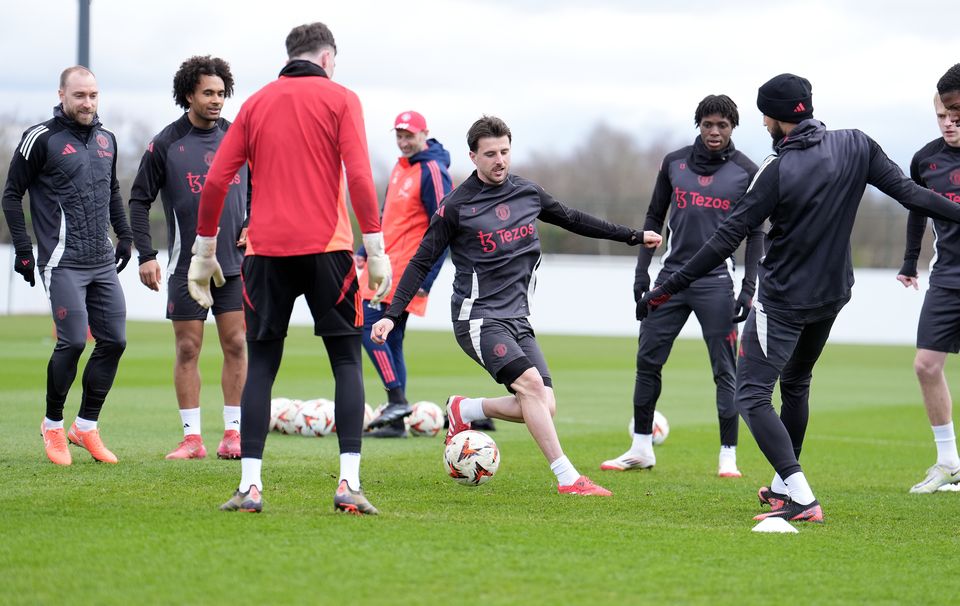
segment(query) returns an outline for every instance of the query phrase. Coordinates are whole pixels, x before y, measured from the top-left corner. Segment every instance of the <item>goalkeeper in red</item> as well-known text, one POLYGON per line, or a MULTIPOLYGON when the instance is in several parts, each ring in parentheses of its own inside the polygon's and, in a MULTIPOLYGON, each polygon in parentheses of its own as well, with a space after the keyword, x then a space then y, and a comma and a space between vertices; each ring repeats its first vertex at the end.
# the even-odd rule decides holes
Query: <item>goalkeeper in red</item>
POLYGON ((323 23, 314 23, 294 28, 285 40, 289 59, 276 80, 247 99, 217 152, 201 196, 194 253, 187 275, 190 294, 204 307, 212 305, 210 279, 220 286, 225 281, 216 258, 217 227, 227 190, 238 171, 249 162, 253 183, 246 252, 241 271, 249 359, 247 380, 241 398, 241 479, 237 491, 220 509, 259 512, 262 507, 262 455, 269 422, 271 391, 281 361, 284 342, 294 301, 300 295, 304 295, 315 321, 315 334, 322 337, 335 378, 336 421, 340 454, 340 476, 334 499, 334 510, 357 514, 378 514, 361 489, 359 472, 364 404, 361 358, 362 313, 353 257, 353 238, 345 200, 343 168, 368 257, 367 274, 371 286, 381 297, 391 285, 391 272, 382 236, 359 99, 352 91, 332 82, 337 50, 332 33, 323 23))
POLYGON ((655 247, 662 239, 653 232, 641 233, 564 206, 534 182, 509 173, 512 136, 503 120, 485 116, 472 125, 466 137, 476 171, 444 199, 434 216, 418 250, 403 273, 389 308, 372 328, 371 339, 380 344, 386 340, 436 260, 448 247, 456 271, 451 306, 455 337, 462 349, 512 394, 493 398, 450 397, 447 402, 448 425, 447 442, 456 434, 471 428, 472 421, 491 418, 525 423, 555 473, 561 494, 608 496, 612 493, 581 475, 563 452, 552 418, 557 410, 551 375, 527 317, 541 255, 536 223, 538 219, 581 235, 655 247))

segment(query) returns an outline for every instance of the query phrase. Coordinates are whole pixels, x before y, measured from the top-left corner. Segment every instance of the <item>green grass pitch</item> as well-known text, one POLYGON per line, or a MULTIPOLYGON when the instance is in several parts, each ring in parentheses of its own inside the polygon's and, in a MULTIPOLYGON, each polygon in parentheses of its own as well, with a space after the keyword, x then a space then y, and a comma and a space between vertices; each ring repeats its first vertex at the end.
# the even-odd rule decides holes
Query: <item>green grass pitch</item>
MULTIPOLYGON (((657 451, 658 465, 652 472, 599 472, 599 463, 626 450, 636 339, 542 336, 541 342, 554 376, 559 411, 556 421, 565 452, 579 469, 615 492, 611 499, 557 496, 553 475, 523 426, 500 423, 494 434, 503 456, 494 480, 476 489, 457 485, 442 474, 442 438, 364 441, 362 472, 365 490, 382 515, 367 519, 334 514, 331 502, 338 472, 337 441, 270 434, 264 459, 265 509, 261 516, 217 511, 239 480, 239 463, 212 457, 222 427, 215 328, 209 324, 202 361, 204 437, 211 456, 202 461, 170 462, 162 458, 181 439, 172 383, 173 337, 168 323, 130 323, 127 350, 101 419, 102 436, 121 459, 117 467, 98 464, 73 447, 74 465, 61 469, 45 461, 38 429, 44 410, 45 369, 53 343, 48 317, 2 317, 0 327, 0 603, 185 604, 261 603, 376 604, 532 604, 957 603, 959 493, 906 494, 936 457, 932 436, 920 403, 910 347, 828 346, 816 370, 803 463, 826 516, 824 525, 800 525, 799 535, 763 535, 749 532, 759 508, 754 492, 773 475, 742 422, 739 458, 743 479, 717 479, 718 434, 709 364, 701 341, 679 341, 666 368, 660 408, 671 422, 671 435, 657 451)), ((491 379, 459 350, 450 332, 408 332, 409 398, 442 403, 448 394, 502 395, 491 379)), ((321 341, 298 327, 291 332, 273 396, 332 399, 333 387, 321 341)), ((383 398, 376 376, 365 360, 367 401, 375 405, 383 398)), ((80 394, 79 377, 67 402, 67 423, 76 415, 80 394)))

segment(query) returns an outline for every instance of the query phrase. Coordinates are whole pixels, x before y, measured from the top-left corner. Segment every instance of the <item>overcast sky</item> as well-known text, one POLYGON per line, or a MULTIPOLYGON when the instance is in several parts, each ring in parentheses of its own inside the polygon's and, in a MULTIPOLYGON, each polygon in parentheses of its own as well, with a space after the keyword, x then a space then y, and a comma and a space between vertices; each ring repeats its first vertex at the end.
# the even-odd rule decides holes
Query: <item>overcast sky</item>
MULTIPOLYGON (((937 80, 949 66, 960 61, 960 38, 950 2, 833 0, 744 2, 576 0, 443 0, 425 1, 311 0, 209 1, 163 0, 93 0, 91 62, 101 90, 100 116, 106 127, 135 124, 152 134, 180 115, 170 96, 172 76, 185 57, 211 53, 231 62, 237 90, 225 108, 224 117, 233 118, 244 98, 275 77, 285 60, 284 38, 293 25, 322 20, 332 28, 339 50, 335 80, 357 92, 364 107, 372 161, 377 172, 387 171, 398 155, 390 128, 397 112, 413 108, 426 115, 431 132, 452 151, 454 170, 461 175, 471 169, 464 140, 467 127, 483 113, 501 116, 513 129, 516 162, 537 151, 558 152, 578 144, 598 121, 631 134, 641 145, 665 138, 681 146, 694 138, 693 111, 706 93, 728 93, 740 106, 741 126, 733 135, 737 146, 759 163, 771 145, 755 105, 757 87, 772 76, 789 70, 813 82, 815 115, 831 128, 859 128, 874 137, 905 170, 914 151, 938 135, 931 102, 937 80)), ((0 110, 26 125, 48 118, 55 103, 58 72, 76 62, 78 0, 2 0, 0 110)), ((120 149, 138 158, 143 149, 120 149)))

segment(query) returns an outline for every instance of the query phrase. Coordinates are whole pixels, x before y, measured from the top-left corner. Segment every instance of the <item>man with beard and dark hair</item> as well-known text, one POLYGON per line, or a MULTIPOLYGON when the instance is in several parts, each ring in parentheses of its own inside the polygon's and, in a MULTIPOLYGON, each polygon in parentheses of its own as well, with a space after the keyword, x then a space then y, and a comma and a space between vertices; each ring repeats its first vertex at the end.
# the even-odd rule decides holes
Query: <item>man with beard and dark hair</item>
POLYGON ((940 220, 960 222, 960 206, 912 182, 869 136, 857 130, 828 131, 823 123, 813 118, 812 87, 807 79, 791 74, 780 74, 759 87, 757 104, 774 142, 775 154, 765 159, 747 192, 710 240, 684 266, 664 282, 644 295, 642 314, 651 313, 727 258, 752 229, 770 219, 766 253, 760 263, 757 301, 749 313, 742 335, 736 377, 736 405, 775 473, 772 484, 759 489, 760 502, 772 508, 754 519, 777 517, 794 521, 823 522, 823 512, 798 462, 807 425, 812 370, 825 345, 835 318, 850 298, 854 280, 850 243, 851 230, 867 183, 873 185, 906 207, 940 220), (780 417, 772 407, 772 391, 779 379, 782 403, 780 417))
MULTIPOLYGON (((739 418, 734 402, 734 383, 736 360, 737 322, 743 321, 750 307, 755 288, 757 265, 763 249, 763 231, 757 225, 748 236, 743 278, 738 296, 734 297, 733 258, 727 258, 683 293, 665 304, 661 310, 643 321, 640 327, 633 405, 634 416, 633 443, 627 452, 601 464, 601 469, 620 471, 652 468, 656 460, 652 444, 653 416, 661 390, 661 370, 668 358, 674 342, 691 312, 695 313, 703 332, 713 372, 720 432, 719 477, 741 477, 736 461, 739 418)), ((693 144, 668 154, 662 162, 643 228, 661 233, 667 216, 667 248, 656 282, 661 283, 688 261, 715 232, 717 227, 733 210, 757 171, 757 166, 734 146, 730 136, 740 120, 736 104, 727 95, 707 95, 695 109, 695 123, 700 132, 693 144)), ((653 249, 640 248, 633 287, 637 304, 650 286, 649 266, 653 255, 653 249)))
POLYGON ((126 345, 125 327, 126 303, 117 275, 131 258, 132 235, 124 209, 117 178, 117 143, 114 134, 102 127, 97 112, 99 92, 95 75, 83 66, 73 66, 61 72, 59 92, 60 104, 54 108, 54 118, 26 130, 12 157, 2 203, 15 248, 14 270, 33 286, 37 267, 50 303, 56 328, 57 342, 47 368, 46 414, 40 427, 47 457, 55 464, 70 465, 72 460, 66 441, 86 449, 99 462, 118 463, 116 455, 104 446, 99 434, 98 422, 101 409, 115 378, 119 361, 126 345), (83 373, 80 412, 65 435, 63 408, 87 340, 88 328, 96 343, 83 373), (29 190, 31 218, 38 245, 38 256, 35 260, 26 227, 21 199, 29 190), (115 249, 108 236, 111 225, 118 239, 115 249))
MULTIPOLYGON (((173 79, 173 94, 176 104, 184 110, 182 116, 167 126, 150 141, 142 158, 129 200, 131 221, 138 251, 140 280, 148 288, 159 292, 162 274, 150 233, 149 210, 157 196, 161 195, 166 219, 169 249, 166 316, 172 323, 175 339, 174 385, 183 431, 183 441, 165 457, 169 460, 202 459, 207 453, 201 435, 199 358, 208 310, 192 299, 187 289, 187 274, 190 258, 185 252, 191 249, 195 238, 199 200, 208 168, 230 125, 221 115, 224 102, 233 94, 234 80, 228 63, 219 57, 192 56, 181 64, 173 79)), ((226 281, 223 287, 212 289, 213 312, 223 358, 220 384, 223 396, 224 433, 216 451, 218 458, 240 459, 240 396, 246 377, 246 355, 240 272, 249 194, 247 166, 242 166, 231 184, 219 227, 217 253, 226 281)))
POLYGON ((617 225, 563 205, 534 182, 509 173, 512 135, 505 121, 493 116, 483 116, 469 128, 467 138, 470 157, 477 169, 445 199, 434 214, 421 243, 402 276, 391 304, 371 329, 371 339, 378 344, 386 341, 433 265, 448 247, 455 271, 451 309, 455 338, 462 349, 511 394, 493 398, 450 396, 447 401, 448 430, 445 441, 448 445, 456 434, 472 429, 472 421, 493 418, 525 424, 557 478, 559 494, 583 496, 612 496, 611 492, 580 473, 562 450, 553 420, 557 407, 551 374, 528 319, 541 253, 536 220, 553 224, 580 235, 654 247, 662 241, 658 234, 617 225))

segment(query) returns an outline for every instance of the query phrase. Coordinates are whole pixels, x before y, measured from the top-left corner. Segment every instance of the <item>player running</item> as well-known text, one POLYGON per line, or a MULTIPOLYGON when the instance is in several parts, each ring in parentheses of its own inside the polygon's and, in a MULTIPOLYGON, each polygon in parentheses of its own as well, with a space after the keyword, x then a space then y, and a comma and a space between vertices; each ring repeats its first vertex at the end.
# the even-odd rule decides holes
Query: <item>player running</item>
POLYGON ((654 247, 660 244, 660 236, 652 232, 640 233, 564 206, 534 182, 509 173, 512 136, 509 127, 499 118, 485 116, 472 125, 466 137, 476 171, 446 198, 433 217, 421 244, 399 282, 392 303, 372 329, 371 339, 380 344, 386 340, 436 260, 448 246, 456 270, 451 305, 455 337, 462 349, 513 395, 492 398, 469 398, 452 395, 447 402, 448 425, 447 442, 456 434, 471 428, 471 421, 492 418, 525 423, 555 473, 560 494, 611 496, 611 492, 581 475, 563 452, 552 418, 557 410, 551 376, 528 319, 541 251, 536 226, 537 219, 585 236, 654 247))

